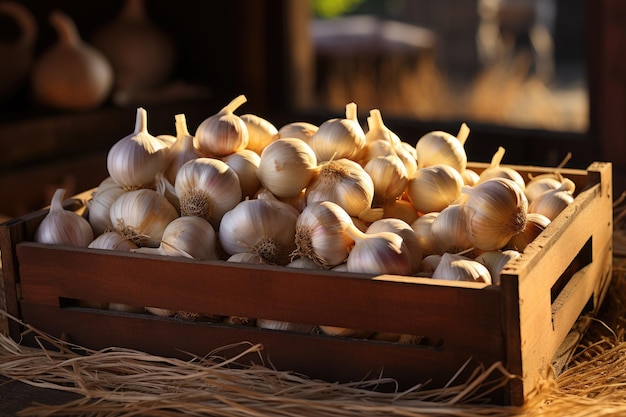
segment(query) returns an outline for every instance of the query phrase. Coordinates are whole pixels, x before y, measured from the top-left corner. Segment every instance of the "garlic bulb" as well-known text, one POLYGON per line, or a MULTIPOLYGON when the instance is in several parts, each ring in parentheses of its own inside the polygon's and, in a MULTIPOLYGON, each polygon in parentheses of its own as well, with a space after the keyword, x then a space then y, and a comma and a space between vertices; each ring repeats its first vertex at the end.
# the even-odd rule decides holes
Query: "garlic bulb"
POLYGON ((39 103, 61 109, 74 110, 86 110, 95 108, 102 104, 108 97, 112 89, 114 80, 113 70, 108 60, 100 51, 84 42, 81 38, 72 19, 64 13, 59 11, 53 11, 50 15, 50 22, 58 32, 59 40, 40 56, 32 71, 32 90, 39 103))
POLYGON ((560 187, 562 183, 562 181, 552 176, 541 176, 539 177, 534 177, 527 183, 524 191, 529 202, 529 205, 538 196, 544 192, 556 189, 560 187))
MULTIPOLYGON (((374 185, 372 179, 362 166, 351 160, 343 158, 326 162, 320 166, 318 176, 311 182, 306 191, 307 195, 307 205, 321 201, 331 201, 342 207, 350 216, 357 217, 366 216, 373 212, 372 205, 374 194, 374 185)), ((378 214, 378 218, 382 217, 382 208, 378 214)))
POLYGON ((327 269, 322 266, 314 261, 313 259, 305 257, 301 257, 293 260, 289 262, 286 266, 290 268, 309 269, 318 270, 322 270, 327 269))
POLYGON ((278 138, 297 138, 302 140, 308 144, 311 138, 318 130, 318 126, 308 122, 291 122, 282 126, 278 131, 278 138))
POLYGON ((227 260, 229 262, 245 263, 254 264, 268 264, 257 254, 246 252, 239 252, 241 253, 236 253, 230 256, 227 260))
POLYGON ((227 156, 222 159, 238 176, 242 193, 242 198, 251 198, 258 192, 261 187, 261 183, 257 174, 260 163, 260 156, 255 152, 249 149, 243 149, 227 156))
POLYGON ((379 109, 370 109, 370 115, 367 120, 368 124, 368 131, 365 135, 366 143, 368 145, 376 141, 381 140, 388 142, 395 146, 402 140, 384 124, 381 113, 379 109))
POLYGON ((412 204, 408 200, 400 199, 395 200, 387 203, 382 206, 383 210, 383 218, 396 218, 405 221, 406 223, 411 224, 419 218, 419 214, 412 204))
POLYGON ((299 213, 291 206, 274 199, 257 198, 252 200, 244 200, 224 215, 219 230, 219 237, 223 250, 230 255, 242 252, 250 252, 258 255, 265 261, 270 264, 286 265, 290 260, 291 253, 296 249, 295 242, 295 235, 296 223, 299 213))
POLYGON ((315 153, 318 161, 323 162, 341 158, 356 159, 365 145, 365 134, 357 119, 357 107, 355 103, 348 103, 346 106, 345 118, 336 118, 325 121, 320 125, 318 130, 308 142, 315 153))
POLYGON ((186 116, 183 114, 177 114, 175 117, 176 134, 175 141, 170 147, 168 154, 168 160, 164 176, 171 184, 175 183, 177 173, 181 166, 185 163, 189 161, 203 156, 202 152, 194 146, 194 137, 189 133, 186 121, 186 116))
POLYGON ((260 328, 273 330, 286 331, 291 331, 301 333, 311 333, 315 329, 315 325, 297 323, 293 323, 284 321, 265 319, 256 319, 256 326, 260 328))
POLYGON ((252 114, 245 114, 240 116, 247 128, 249 136, 247 147, 247 149, 253 151, 259 155, 262 153, 263 149, 273 141, 279 138, 278 131, 276 127, 269 121, 259 116, 252 114))
POLYGON ((350 235, 356 242, 349 254, 347 261, 347 271, 355 273, 409 275, 413 265, 410 252, 404 240, 399 234, 391 232, 363 233, 353 225, 346 229, 350 235))
POLYGON ((461 175, 464 181, 464 185, 471 186, 473 186, 477 184, 480 178, 479 174, 475 171, 467 168, 461 172, 461 175))
POLYGON ((224 162, 218 159, 202 157, 189 161, 179 168, 175 183, 175 190, 180 202, 181 216, 196 216, 201 217, 209 221, 216 231, 223 215, 238 204, 242 198, 242 193, 238 175, 224 162))
POLYGON ((134 132, 117 141, 109 150, 107 156, 107 169, 110 176, 121 186, 126 189, 134 189, 153 186, 156 174, 166 168, 169 149, 165 143, 149 133, 147 126, 147 111, 141 107, 136 110, 136 119, 134 132))
POLYGON ((368 173, 372 180, 374 187, 374 197, 372 205, 375 207, 380 207, 399 198, 407 187, 408 179, 405 165, 402 162, 396 155, 389 155, 387 156, 380 156, 370 160, 367 163, 363 168, 368 173))
POLYGON ((274 141, 264 149, 261 155, 257 175, 262 185, 279 198, 288 198, 300 195, 317 173, 317 159, 313 151, 308 144, 297 138, 282 138, 274 141))
POLYGON ((422 250, 423 255, 426 256, 434 253, 434 249, 431 234, 432 225, 435 219, 439 214, 439 212, 432 212, 430 213, 424 214, 412 223, 411 222, 411 227, 416 234, 419 243, 422 250))
POLYGON ((526 224, 526 217, 528 210, 528 202, 522 190, 514 181, 504 178, 493 178, 473 187, 464 187, 463 192, 468 196, 463 206, 465 211, 468 227, 468 237, 475 247, 484 251, 496 250, 505 246, 512 236, 523 231, 526 224))
POLYGON ((348 337, 362 339, 368 339, 375 333, 372 331, 347 328, 334 326, 324 325, 318 325, 318 327, 322 333, 328 335, 338 337, 348 337))
POLYGON ((537 196, 529 206, 528 211, 530 212, 542 214, 547 217, 552 221, 558 216, 558 214, 574 201, 574 198, 572 193, 575 187, 574 182, 567 178, 564 178, 562 184, 557 188, 553 190, 549 190, 537 196))
POLYGON ((141 189, 124 192, 111 206, 110 211, 111 223, 116 231, 139 246, 158 247, 166 226, 178 216, 177 211, 164 196, 162 190, 157 191, 150 189, 141 189))
POLYGON ((427 167, 418 169, 415 173, 413 177, 409 179, 407 186, 407 193, 410 200, 414 207, 421 213, 437 212, 442 210, 449 205, 455 202, 461 195, 461 190, 464 185, 463 179, 457 170, 447 165, 432 165, 427 167))
POLYGON ((506 150, 502 147, 499 147, 497 152, 493 156, 489 167, 484 170, 479 176, 479 181, 475 184, 479 184, 489 179, 497 177, 506 178, 514 181, 523 191, 525 188, 525 182, 522 176, 513 168, 500 166, 501 162, 506 150))
POLYGON ((85 218, 74 212, 64 209, 63 204, 65 193, 65 189, 59 188, 53 194, 48 214, 43 219, 37 228, 34 237, 35 242, 41 243, 79 247, 87 247, 94 238, 93 231, 89 223, 85 218))
POLYGON ((123 236, 119 233, 114 231, 110 231, 99 235, 88 245, 88 248, 121 251, 130 251, 133 249, 137 249, 137 245, 123 236))
POLYGON ((425 276, 432 277, 433 272, 434 272, 441 261, 442 255, 435 254, 431 254, 423 258, 421 265, 420 272, 419 276, 425 276))
POLYGON ((243 149, 247 147, 249 142, 249 134, 248 129, 244 121, 238 116, 232 113, 239 107, 247 101, 245 95, 240 95, 233 100, 216 114, 207 118, 201 122, 196 131, 196 137, 199 148, 205 155, 216 157, 225 156, 243 149))
POLYGON ((538 237, 551 222, 549 218, 542 214, 538 213, 529 212, 527 214, 525 229, 521 232, 514 235, 505 246, 506 248, 515 250, 521 252, 523 252, 527 245, 533 241, 537 237, 538 237))
POLYGON ((182 216, 175 219, 168 224, 164 230, 159 249, 163 255, 172 256, 182 256, 195 259, 204 260, 217 260, 217 236, 213 228, 209 222, 202 218, 194 216, 182 216))
POLYGON ((381 232, 391 232, 397 234, 403 238, 403 244, 405 245, 409 255, 411 263, 410 273, 411 275, 418 272, 420 268, 423 256, 421 247, 417 236, 411 226, 407 223, 399 219, 385 218, 372 222, 366 231, 367 234, 375 234, 381 232))
POLYGON ((426 134, 419 138, 416 144, 416 157, 419 168, 428 167, 434 165, 447 165, 453 168, 460 173, 466 168, 467 162, 467 155, 464 148, 465 142, 469 133, 469 129, 464 123, 456 137, 449 133, 442 131, 433 131, 426 134))
POLYGON ((460 255, 446 253, 443 254, 439 263, 432 275, 432 279, 439 279, 453 281, 483 282, 488 284, 492 284, 492 278, 489 271, 486 266, 477 261, 465 257, 460 255))
POLYGON ((291 257, 308 258, 327 269, 345 262, 354 243, 353 239, 346 230, 352 224, 352 220, 346 211, 338 204, 328 201, 323 201, 309 204, 298 217, 295 229, 295 242, 296 248, 291 257))
POLYGON ((88 201, 88 220, 96 236, 100 235, 107 230, 112 230, 113 229, 110 217, 110 208, 114 201, 125 192, 123 188, 116 183, 111 177, 108 177, 99 184, 91 200, 88 201))
POLYGON ((457 253, 465 251, 472 248, 473 244, 469 239, 467 232, 467 222, 464 210, 462 206, 457 204, 453 204, 443 209, 433 220, 430 230, 430 238, 434 253, 441 255, 447 252, 452 253, 457 253))
POLYGON ((485 252, 475 258, 475 260, 486 266, 489 271, 493 284, 499 285, 501 281, 500 274, 502 270, 510 260, 519 258, 521 255, 518 251, 512 250, 505 250, 503 251, 491 251, 485 252))

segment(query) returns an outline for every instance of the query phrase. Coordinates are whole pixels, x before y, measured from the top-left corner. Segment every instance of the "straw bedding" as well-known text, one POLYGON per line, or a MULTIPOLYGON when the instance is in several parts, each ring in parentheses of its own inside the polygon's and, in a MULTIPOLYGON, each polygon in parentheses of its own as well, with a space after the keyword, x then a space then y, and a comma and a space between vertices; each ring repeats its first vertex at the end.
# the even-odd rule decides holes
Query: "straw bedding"
POLYGON ((76 393, 78 399, 59 405, 33 404, 20 412, 20 416, 142 416, 164 417, 188 415, 195 416, 394 416, 417 417, 425 416, 488 417, 626 416, 626 258, 621 257, 626 253, 626 216, 625 197, 621 196, 615 203, 614 270, 612 283, 599 316, 587 319, 593 321, 580 342, 576 345, 563 369, 548 376, 542 382, 541 387, 524 408, 490 405, 484 401, 485 395, 513 377, 498 362, 487 369, 477 369, 465 381, 455 377, 443 388, 429 388, 427 381, 406 391, 373 390, 380 385, 393 385, 392 379, 376 378, 358 383, 340 384, 314 380, 290 372, 278 371, 263 363, 259 353, 259 366, 239 365, 238 360, 247 354, 260 352, 263 346, 247 344, 235 346, 240 353, 223 357, 223 352, 215 351, 205 357, 189 356, 188 360, 165 358, 127 349, 113 348, 95 351, 68 344, 26 325, 28 332, 34 332, 41 343, 40 348, 25 347, 0 333, 0 375, 35 386, 76 393))

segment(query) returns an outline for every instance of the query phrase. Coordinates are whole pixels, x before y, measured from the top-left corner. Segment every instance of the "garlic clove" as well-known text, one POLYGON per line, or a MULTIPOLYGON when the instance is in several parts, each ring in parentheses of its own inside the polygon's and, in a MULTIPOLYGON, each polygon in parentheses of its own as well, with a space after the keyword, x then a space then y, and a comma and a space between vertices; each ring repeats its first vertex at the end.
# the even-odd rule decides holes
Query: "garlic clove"
POLYGON ((488 284, 492 284, 492 278, 489 271, 486 266, 477 261, 459 255, 444 253, 437 267, 433 273, 432 278, 453 281, 483 282, 488 284))
POLYGON ((468 226, 468 237, 476 248, 485 251, 495 250, 504 247, 511 237, 524 230, 528 211, 528 202, 523 191, 514 181, 504 178, 493 178, 473 187, 464 187, 463 191, 467 198, 463 204, 468 226))
POLYGON ((62 188, 55 189, 48 213, 43 219, 35 231, 34 238, 35 242, 41 243, 79 247, 87 247, 94 238, 94 234, 90 224, 85 218, 72 211, 66 210, 63 206, 63 202, 66 190, 62 188))
POLYGON ((246 148, 249 142, 249 133, 245 122, 238 116, 232 113, 248 100, 243 94, 234 99, 227 105, 214 115, 207 118, 201 122, 196 131, 196 137, 199 149, 207 156, 212 157, 222 157, 246 148))

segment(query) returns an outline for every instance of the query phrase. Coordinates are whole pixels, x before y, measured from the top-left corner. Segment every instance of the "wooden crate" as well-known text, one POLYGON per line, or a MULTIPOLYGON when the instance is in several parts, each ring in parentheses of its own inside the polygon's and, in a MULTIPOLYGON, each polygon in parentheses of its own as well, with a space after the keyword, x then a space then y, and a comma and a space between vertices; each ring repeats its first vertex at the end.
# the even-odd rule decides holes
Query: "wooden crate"
MULTIPOLYGON (((123 346, 162 355, 187 356, 186 352, 203 355, 218 347, 244 341, 263 344, 263 357, 277 369, 290 370, 331 381, 351 381, 383 375, 398 379, 401 389, 430 380, 429 387, 443 386, 470 359, 468 369, 500 362, 511 372, 520 376, 492 395, 492 401, 503 404, 523 404, 537 386, 537 379, 549 369, 552 359, 581 314, 596 314, 610 281, 612 264, 612 195, 610 163, 594 163, 586 170, 562 170, 579 188, 574 202, 528 247, 522 256, 505 267, 500 286, 387 275, 371 277, 355 274, 239 264, 46 245, 30 241, 46 210, 8 221, 0 226, 5 295, 8 312, 45 332, 91 348, 123 346), (375 330, 424 336, 421 343, 413 345, 322 335, 270 330, 220 323, 198 322, 74 306, 72 300, 121 303, 198 312, 375 330)), ((92 193, 86 192, 67 201, 67 206, 80 211, 92 193)), ((523 174, 547 172, 540 167, 512 166, 523 174)), ((17 340, 22 329, 12 322, 9 333, 17 340)), ((470 164, 479 171, 488 164, 470 164)), ((258 355, 248 359, 258 363, 258 355)))

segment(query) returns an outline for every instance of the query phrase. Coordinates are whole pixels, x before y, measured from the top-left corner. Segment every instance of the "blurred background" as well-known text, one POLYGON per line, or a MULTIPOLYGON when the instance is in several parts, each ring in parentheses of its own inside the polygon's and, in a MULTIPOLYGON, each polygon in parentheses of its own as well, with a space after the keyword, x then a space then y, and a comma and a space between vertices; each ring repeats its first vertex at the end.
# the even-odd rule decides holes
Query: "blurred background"
POLYGON ((507 150, 502 163, 556 167, 571 151, 568 167, 584 168, 597 159, 615 163, 615 185, 621 187, 626 164, 626 61, 620 54, 626 43, 626 7, 621 0, 239 0, 224 2, 153 0, 115 0, 104 2, 24 0, 19 2, 0 0, 0 190, 0 215, 7 219, 46 205, 53 189, 62 184, 72 193, 95 187, 106 175, 106 152, 115 142, 133 131, 136 107, 147 108, 149 129, 153 135, 174 134, 174 114, 185 113, 191 133, 203 119, 214 114, 240 93, 249 99, 237 112, 258 114, 278 126, 293 121, 321 122, 344 114, 346 102, 356 102, 363 126, 370 109, 379 108, 387 126, 410 144, 430 130, 445 130, 455 134, 463 121, 472 129, 465 148, 471 161, 488 161, 500 145, 507 150), (75 97, 50 87, 60 78, 69 78, 75 97))

